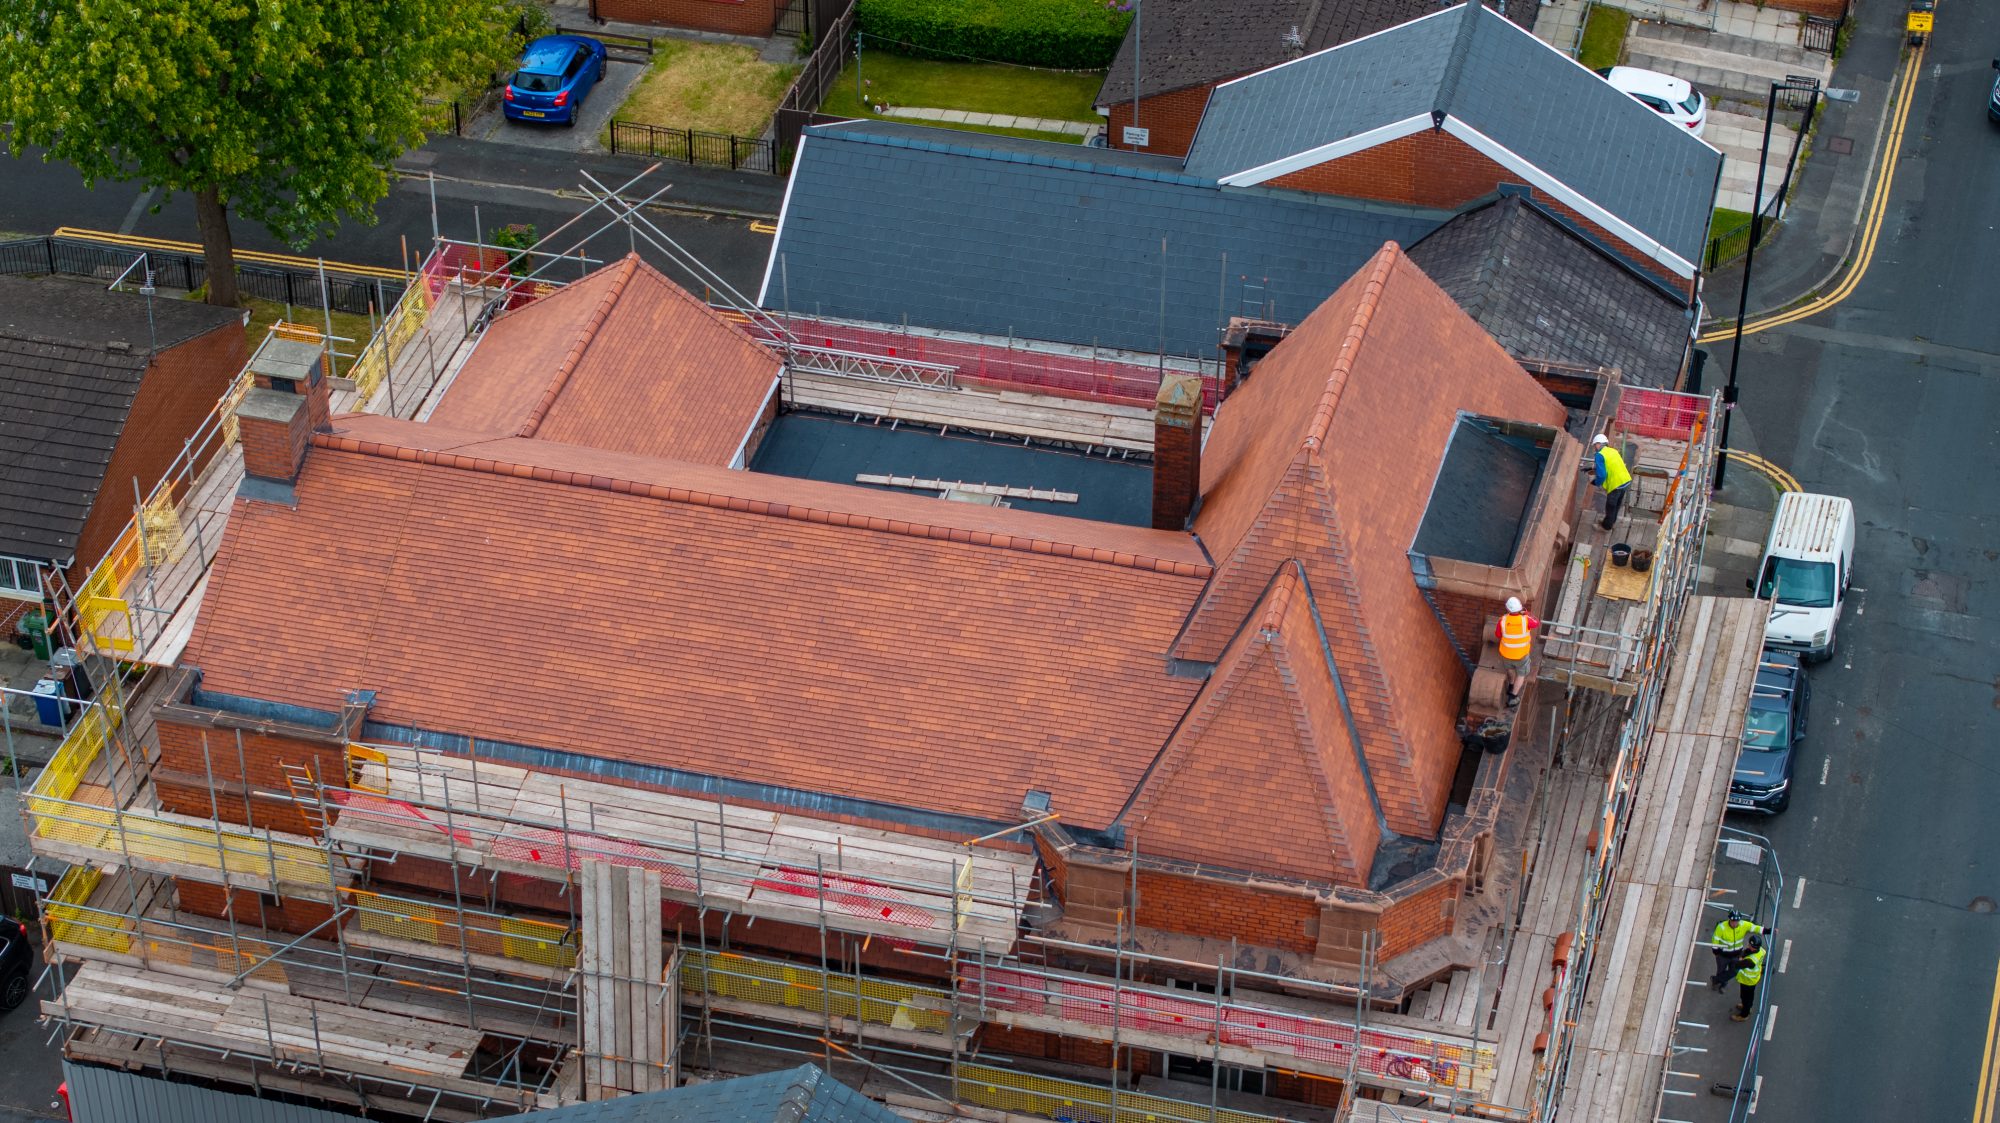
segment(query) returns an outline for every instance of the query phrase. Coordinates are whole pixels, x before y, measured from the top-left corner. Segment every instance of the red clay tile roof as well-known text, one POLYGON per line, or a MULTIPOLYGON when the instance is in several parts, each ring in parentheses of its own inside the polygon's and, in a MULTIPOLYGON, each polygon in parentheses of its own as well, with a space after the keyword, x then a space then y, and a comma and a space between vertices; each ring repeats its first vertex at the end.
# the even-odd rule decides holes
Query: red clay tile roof
POLYGON ((296 508, 239 500, 184 660, 202 669, 204 690, 333 710, 346 690, 378 690, 371 719, 1010 822, 1028 789, 1050 790, 1067 822, 1108 825, 1201 685, 1165 674, 1164 654, 1208 575, 1196 545, 1185 535, 652 459, 369 416, 345 416, 316 440, 296 487, 296 508))
POLYGON ((779 374, 780 360, 743 331, 633 255, 540 300, 504 314, 491 325, 432 413, 432 420, 452 428, 578 444, 614 451, 727 466, 757 419, 779 374))
POLYGON ((1145 853, 1249 872, 1264 872, 1365 887, 1381 835, 1335 690, 1311 600, 1295 566, 1286 566, 1260 602, 1254 619, 1236 636, 1125 816, 1145 853))
POLYGON ((1454 724, 1466 683, 1464 671, 1412 575, 1407 557, 1460 411, 1560 428, 1564 410, 1391 242, 1267 356, 1217 413, 1203 457, 1203 502, 1193 526, 1216 561, 1217 574, 1174 652, 1180 658, 1215 661, 1279 567, 1292 558, 1304 563, 1390 828, 1411 837, 1431 837, 1441 820, 1459 750, 1454 724))

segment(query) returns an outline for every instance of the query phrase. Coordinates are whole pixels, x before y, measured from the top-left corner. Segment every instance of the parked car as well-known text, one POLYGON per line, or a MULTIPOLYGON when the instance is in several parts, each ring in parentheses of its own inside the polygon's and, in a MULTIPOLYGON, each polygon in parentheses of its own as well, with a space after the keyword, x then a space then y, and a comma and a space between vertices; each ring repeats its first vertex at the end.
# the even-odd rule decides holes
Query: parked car
POLYGON ((1686 128, 1696 137, 1701 137, 1705 130, 1708 106, 1705 97, 1687 81, 1666 74, 1634 67, 1618 66, 1598 71, 1611 85, 1662 115, 1666 119, 1686 128))
POLYGON ((1727 801, 1730 810, 1777 814, 1787 807, 1801 742, 1806 734, 1810 692, 1808 674, 1798 655, 1766 651, 1761 658, 1751 695, 1746 726, 1727 801))
POLYGON ((1765 647, 1798 653, 1815 662, 1831 658, 1837 646, 1836 628, 1851 580, 1855 540, 1854 506, 1846 498, 1789 491, 1781 496, 1752 590, 1759 599, 1775 600, 1766 625, 1765 647))
POLYGON ((11 918, 0 918, 0 1011, 8 1011, 22 1005, 32 990, 35 956, 26 925, 11 918))
POLYGON ((556 35, 539 38, 527 44, 518 67, 503 93, 503 115, 511 120, 559 122, 573 127, 587 95, 604 76, 607 52, 602 41, 582 36, 556 35))

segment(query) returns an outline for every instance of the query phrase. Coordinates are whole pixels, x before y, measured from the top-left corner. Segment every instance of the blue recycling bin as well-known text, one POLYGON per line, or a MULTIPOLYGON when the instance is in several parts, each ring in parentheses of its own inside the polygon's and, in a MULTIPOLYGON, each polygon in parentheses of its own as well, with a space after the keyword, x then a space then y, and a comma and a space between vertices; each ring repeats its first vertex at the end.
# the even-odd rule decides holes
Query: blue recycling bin
POLYGON ((32 690, 38 720, 44 725, 60 728, 65 725, 64 703, 60 685, 56 680, 45 678, 37 681, 32 690))

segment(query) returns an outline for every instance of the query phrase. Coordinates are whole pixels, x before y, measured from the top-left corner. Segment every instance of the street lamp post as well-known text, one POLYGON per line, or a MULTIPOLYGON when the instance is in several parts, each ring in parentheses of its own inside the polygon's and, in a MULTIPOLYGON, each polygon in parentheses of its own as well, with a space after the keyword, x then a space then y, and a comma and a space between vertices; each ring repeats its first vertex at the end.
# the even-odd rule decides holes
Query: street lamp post
POLYGON ((1802 139, 1811 128, 1821 90, 1817 79, 1793 75, 1770 84, 1753 204, 1738 311, 1734 326, 1731 357, 1727 381, 1723 394, 1723 414, 1711 487, 1718 492, 1724 486, 1731 422, 1738 396, 1737 378, 1755 251, 1760 240, 1765 204, 1764 193, 1769 149, 1779 93, 1805 94, 1808 98, 1804 118, 1797 133, 1776 198, 1780 201, 1787 196, 1802 139))

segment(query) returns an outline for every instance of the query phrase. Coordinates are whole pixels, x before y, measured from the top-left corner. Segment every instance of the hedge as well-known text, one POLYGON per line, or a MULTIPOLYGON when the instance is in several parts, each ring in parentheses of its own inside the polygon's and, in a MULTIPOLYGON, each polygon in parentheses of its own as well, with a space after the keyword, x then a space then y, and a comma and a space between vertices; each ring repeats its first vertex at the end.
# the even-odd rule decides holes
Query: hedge
POLYGON ((1102 69, 1109 66, 1132 20, 1130 11, 1121 11, 1117 0, 857 0, 857 28, 868 37, 883 39, 882 48, 919 57, 947 59, 970 58, 1060 69, 1102 69))

